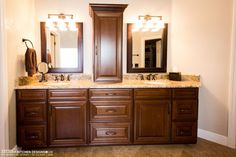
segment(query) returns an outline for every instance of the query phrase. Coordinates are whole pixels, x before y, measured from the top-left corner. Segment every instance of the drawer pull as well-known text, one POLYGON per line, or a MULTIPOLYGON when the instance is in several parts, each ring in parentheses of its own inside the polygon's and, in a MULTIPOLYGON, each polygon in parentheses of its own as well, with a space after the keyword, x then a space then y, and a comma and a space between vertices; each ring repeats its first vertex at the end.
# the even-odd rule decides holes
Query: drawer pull
POLYGON ((114 131, 108 131, 104 134, 111 136, 111 135, 115 135, 118 134, 114 131))
POLYGON ((32 135, 28 137, 30 138, 28 139, 38 139, 40 137, 36 135, 32 135))
POLYGON ((32 116, 37 115, 39 113, 37 112, 30 112, 26 113, 32 116))
POLYGON ((114 109, 107 109, 106 112, 111 113, 113 113, 118 112, 114 109))
POLYGON ((107 96, 115 96, 117 94, 115 93, 106 93, 107 96))

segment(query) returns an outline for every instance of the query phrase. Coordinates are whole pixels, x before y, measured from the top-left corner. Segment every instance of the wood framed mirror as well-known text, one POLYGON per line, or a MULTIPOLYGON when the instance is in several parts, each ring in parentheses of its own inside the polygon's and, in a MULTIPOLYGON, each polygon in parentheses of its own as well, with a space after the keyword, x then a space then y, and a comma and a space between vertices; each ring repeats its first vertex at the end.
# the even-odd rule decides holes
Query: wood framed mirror
POLYGON ((167 64, 167 43, 168 25, 169 24, 165 23, 165 27, 156 32, 147 31, 147 32, 138 31, 134 32, 132 30, 132 26, 135 24, 129 23, 127 25, 127 73, 153 73, 151 72, 160 73, 164 73, 166 72, 167 64))
POLYGON ((70 31, 50 30, 46 27, 46 23, 44 22, 40 22, 41 44, 41 60, 42 62, 46 62, 49 66, 49 73, 82 73, 83 71, 83 23, 76 22, 77 31, 70 31))

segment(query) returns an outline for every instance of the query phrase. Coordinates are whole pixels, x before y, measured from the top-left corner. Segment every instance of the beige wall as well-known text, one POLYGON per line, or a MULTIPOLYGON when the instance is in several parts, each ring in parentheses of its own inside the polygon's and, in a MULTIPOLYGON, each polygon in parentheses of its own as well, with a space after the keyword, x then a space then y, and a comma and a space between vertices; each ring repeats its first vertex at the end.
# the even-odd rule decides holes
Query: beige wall
POLYGON ((201 75, 202 86, 200 89, 199 116, 199 128, 227 136, 228 110, 227 103, 228 94, 229 72, 231 45, 231 35, 233 0, 172 0, 172 11, 171 36, 170 43, 171 47, 168 52, 168 56, 170 60, 168 67, 177 66, 180 71, 184 73, 195 73, 201 75))
POLYGON ((14 90, 16 77, 20 76, 25 75, 24 64, 24 56, 26 49, 25 45, 22 42, 22 38, 26 38, 31 39, 35 44, 35 24, 34 17, 35 13, 34 2, 33 0, 22 0, 18 1, 14 0, 6 0, 6 11, 7 43, 7 52, 6 52, 8 59, 8 88, 9 122, 9 140, 10 148, 14 147, 16 143, 16 125, 15 118, 16 120, 15 97, 15 92, 14 90))

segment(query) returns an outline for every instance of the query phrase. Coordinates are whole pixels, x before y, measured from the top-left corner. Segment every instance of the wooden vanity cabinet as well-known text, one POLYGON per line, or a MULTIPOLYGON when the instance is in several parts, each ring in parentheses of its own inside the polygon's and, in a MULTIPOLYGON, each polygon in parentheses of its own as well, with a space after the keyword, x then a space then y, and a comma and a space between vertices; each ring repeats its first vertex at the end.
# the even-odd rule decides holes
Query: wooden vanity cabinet
POLYGON ((25 89, 16 91, 17 105, 17 146, 25 148, 40 148, 44 147, 93 145, 142 144, 156 144, 179 143, 197 143, 197 137, 198 103, 198 88, 136 88, 132 89, 120 88, 98 88, 94 89, 50 89, 46 90, 36 89, 25 89))
POLYGON ((172 143, 196 143, 197 141, 197 130, 198 110, 198 88, 175 88, 177 89, 172 89, 172 138, 172 143))
POLYGON ((132 89, 90 89, 89 93, 90 99, 90 103, 89 107, 90 115, 89 125, 90 131, 90 145, 100 145, 123 144, 131 144, 132 128, 132 124, 133 93, 132 89))
POLYGON ((47 91, 45 90, 36 90, 29 89, 25 90, 17 90, 16 92, 17 106, 17 138, 17 146, 25 148, 36 148, 47 147, 47 91))
POLYGON ((171 121, 171 89, 134 89, 134 143, 137 144, 147 144, 170 143, 171 121))
POLYGON ((49 146, 73 146, 86 145, 86 122, 86 117, 87 95, 87 89, 57 89, 53 90, 48 90, 49 117, 49 146))
POLYGON ((127 6, 126 4, 90 4, 90 14, 93 20, 94 52, 94 82, 122 82, 122 45, 123 23, 123 12, 127 6))

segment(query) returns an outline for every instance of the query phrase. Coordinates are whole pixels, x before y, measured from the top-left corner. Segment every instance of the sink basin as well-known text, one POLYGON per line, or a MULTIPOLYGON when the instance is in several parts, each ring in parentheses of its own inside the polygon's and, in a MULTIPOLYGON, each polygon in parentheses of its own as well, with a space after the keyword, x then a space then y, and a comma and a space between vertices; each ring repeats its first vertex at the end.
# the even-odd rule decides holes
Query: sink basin
POLYGON ((68 82, 48 82, 46 83, 45 84, 45 85, 52 86, 63 86, 71 84, 68 82))
POLYGON ((169 83, 166 81, 146 81, 143 83, 148 84, 159 85, 163 85, 169 83))

